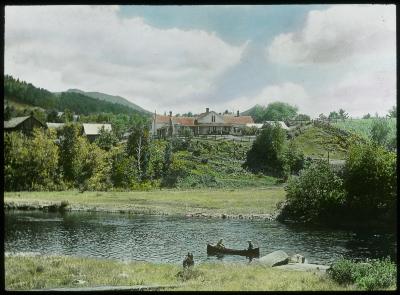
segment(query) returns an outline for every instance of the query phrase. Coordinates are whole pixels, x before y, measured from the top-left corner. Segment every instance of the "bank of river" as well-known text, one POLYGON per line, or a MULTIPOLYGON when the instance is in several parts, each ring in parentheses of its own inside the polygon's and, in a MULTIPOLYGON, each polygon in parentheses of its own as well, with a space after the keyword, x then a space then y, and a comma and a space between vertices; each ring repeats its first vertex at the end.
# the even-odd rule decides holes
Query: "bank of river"
POLYGON ((5 286, 7 290, 24 290, 62 288, 74 288, 108 286, 171 286, 171 288, 161 288, 165 290, 185 290, 198 291, 202 290, 215 291, 290 291, 295 290, 299 291, 308 290, 312 291, 319 290, 356 290, 356 286, 341 286, 324 275, 314 272, 306 272, 290 271, 273 268, 269 268, 259 265, 231 263, 199 263, 195 265, 193 271, 188 273, 183 273, 181 265, 169 264, 160 264, 141 262, 124 262, 108 259, 100 259, 58 256, 11 256, 5 258, 5 267, 6 271, 5 286))
POLYGON ((57 210, 62 204, 67 205, 63 210, 70 211, 83 211, 156 215, 173 215, 191 217, 207 217, 253 219, 251 218, 266 219, 273 219, 277 203, 284 200, 285 193, 282 187, 272 187, 263 189, 221 190, 210 190, 206 189, 185 191, 179 190, 160 190, 145 192, 87 192, 81 193, 77 191, 49 192, 4 192, 5 209, 36 210, 57 210))

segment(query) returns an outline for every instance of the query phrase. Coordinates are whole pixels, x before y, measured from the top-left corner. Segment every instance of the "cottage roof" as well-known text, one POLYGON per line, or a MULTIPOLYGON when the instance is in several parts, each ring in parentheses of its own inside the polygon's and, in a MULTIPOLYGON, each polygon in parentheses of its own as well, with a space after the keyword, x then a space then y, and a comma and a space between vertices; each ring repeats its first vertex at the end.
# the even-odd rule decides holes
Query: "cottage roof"
POLYGON ((31 117, 29 116, 25 116, 23 117, 17 117, 13 118, 8 121, 4 121, 4 127, 5 129, 9 128, 13 128, 17 126, 29 118, 31 117))
POLYGON ((185 126, 189 126, 194 125, 194 122, 195 118, 193 117, 177 117, 173 116, 173 117, 161 115, 156 115, 156 123, 169 123, 170 118, 171 118, 173 123, 175 124, 179 124, 185 126))
POLYGON ((232 116, 224 115, 223 118, 225 123, 237 124, 241 124, 241 125, 254 123, 254 122, 251 116, 232 116))
POLYGON ((63 128, 65 125, 65 123, 55 123, 47 122, 46 124, 48 128, 56 128, 54 129, 63 128))
POLYGON ((102 127, 107 131, 112 131, 111 124, 99 124, 85 123, 84 125, 83 123, 84 134, 87 135, 98 135, 102 127))

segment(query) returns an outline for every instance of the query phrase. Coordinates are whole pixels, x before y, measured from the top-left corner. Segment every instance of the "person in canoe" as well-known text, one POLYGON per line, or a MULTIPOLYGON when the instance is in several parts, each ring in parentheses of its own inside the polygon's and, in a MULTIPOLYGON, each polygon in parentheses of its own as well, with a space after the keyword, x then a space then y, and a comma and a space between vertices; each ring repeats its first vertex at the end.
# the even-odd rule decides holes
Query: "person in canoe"
POLYGON ((249 245, 248 246, 248 250, 250 250, 254 249, 254 247, 251 240, 249 240, 247 241, 249 245))
POLYGON ((222 237, 216 245, 216 247, 218 247, 220 249, 224 249, 225 247, 223 243, 223 240, 222 237))

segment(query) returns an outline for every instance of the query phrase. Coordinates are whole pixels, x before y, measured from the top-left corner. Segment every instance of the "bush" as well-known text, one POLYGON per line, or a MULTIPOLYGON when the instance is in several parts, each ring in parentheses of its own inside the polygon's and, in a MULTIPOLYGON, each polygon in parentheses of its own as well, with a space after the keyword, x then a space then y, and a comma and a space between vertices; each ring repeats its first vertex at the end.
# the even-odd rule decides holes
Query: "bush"
POLYGON ((271 126, 267 125, 253 143, 251 149, 248 151, 245 163, 242 166, 254 173, 259 172, 272 176, 281 177, 285 174, 285 162, 284 155, 286 140, 286 134, 284 130, 277 125, 275 126, 271 126))
POLYGON ((281 210, 280 219, 296 219, 300 221, 328 221, 338 216, 342 208, 345 196, 342 180, 336 175, 327 162, 323 161, 319 161, 311 164, 309 167, 301 171, 299 176, 294 176, 290 178, 288 184, 285 188, 287 193, 286 198, 286 206, 281 210))
POLYGON ((394 221, 397 196, 397 178, 396 153, 390 152, 379 146, 371 144, 354 145, 350 148, 343 173, 344 177, 344 186, 348 194, 346 201, 346 205, 349 215, 354 216, 355 213, 358 219, 367 220, 378 216, 389 215, 394 221))
POLYGON ((396 282, 397 272, 396 265, 388 258, 381 260, 375 260, 370 263, 357 263, 351 260, 342 259, 337 262, 328 270, 328 274, 332 279, 340 284, 355 284, 360 288, 364 290, 379 290, 395 286, 396 282))

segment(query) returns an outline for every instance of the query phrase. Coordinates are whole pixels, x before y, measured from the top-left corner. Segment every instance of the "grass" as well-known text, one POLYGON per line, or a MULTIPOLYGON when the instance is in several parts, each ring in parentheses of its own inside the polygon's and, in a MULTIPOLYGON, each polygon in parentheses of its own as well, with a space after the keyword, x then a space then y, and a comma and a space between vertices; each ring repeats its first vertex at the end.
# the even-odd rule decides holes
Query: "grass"
POLYGON ((312 126, 308 126, 302 130, 302 132, 295 137, 294 141, 303 152, 306 156, 322 158, 327 158, 328 154, 328 148, 330 151, 329 156, 331 160, 332 159, 342 160, 345 159, 347 151, 346 146, 347 143, 342 139, 344 138, 340 138, 335 134, 330 132, 322 128, 312 126))
MULTIPOLYGON (((372 118, 368 119, 348 119, 344 121, 338 121, 337 123, 333 123, 333 125, 339 128, 343 129, 347 131, 353 132, 364 138, 368 139, 370 136, 371 128, 375 118, 372 118)), ((389 126, 390 127, 389 138, 395 137, 396 135, 396 118, 387 118, 389 119, 385 119, 389 126)))
POLYGON ((157 264, 142 262, 123 262, 112 260, 58 256, 10 256, 5 258, 5 286, 7 290, 24 290, 52 288, 110 286, 145 285, 180 285, 179 290, 200 291, 204 290, 213 291, 225 291, 240 290, 245 291, 256 290, 267 291, 290 290, 354 290, 355 286, 342 286, 332 280, 328 276, 307 272, 286 271, 280 269, 266 268, 261 265, 225 263, 202 263, 194 266, 194 269, 183 278, 178 275, 182 270, 181 266, 170 264, 157 264), (82 284, 77 284, 80 280, 82 284))
POLYGON ((68 201, 70 208, 85 207, 92 207, 103 208, 109 210, 117 210, 132 211, 138 213, 180 215, 191 212, 201 212, 207 214, 268 214, 273 213, 278 202, 284 200, 285 196, 285 190, 281 187, 272 187, 261 189, 227 189, 175 190, 157 190, 145 192, 140 191, 132 192, 87 192, 81 193, 77 191, 47 192, 4 192, 4 202, 7 203, 13 202, 17 204, 40 204, 59 203, 63 201, 68 201))

